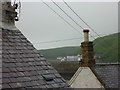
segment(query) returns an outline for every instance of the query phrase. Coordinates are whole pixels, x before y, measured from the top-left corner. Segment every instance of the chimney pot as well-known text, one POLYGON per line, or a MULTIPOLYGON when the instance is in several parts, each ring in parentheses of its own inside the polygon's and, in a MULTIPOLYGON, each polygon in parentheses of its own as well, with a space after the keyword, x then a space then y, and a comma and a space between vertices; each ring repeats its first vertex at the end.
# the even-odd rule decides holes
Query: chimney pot
POLYGON ((88 29, 84 29, 83 32, 89 32, 89 30, 88 29))
POLYGON ((85 42, 89 42, 89 33, 88 35, 89 31, 88 29, 85 29, 83 30, 84 34, 84 40, 85 42))

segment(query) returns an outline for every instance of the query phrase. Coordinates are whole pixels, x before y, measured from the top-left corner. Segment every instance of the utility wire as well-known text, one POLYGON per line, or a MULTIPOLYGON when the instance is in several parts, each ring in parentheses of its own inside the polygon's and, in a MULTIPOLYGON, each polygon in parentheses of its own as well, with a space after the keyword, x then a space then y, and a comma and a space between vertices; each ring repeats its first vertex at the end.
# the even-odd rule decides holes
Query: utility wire
MULTIPOLYGON (((35 44, 40 44, 47 43, 51 43, 63 41, 67 41, 71 40, 80 39, 80 37, 78 38, 74 38, 68 39, 58 40, 48 41, 44 42, 32 43, 35 44)), ((83 38, 82 36, 81 38, 83 38)))
POLYGON ((97 36, 101 37, 98 33, 85 22, 74 10, 66 3, 68 2, 66 2, 63 0, 63 1, 66 5, 66 7, 67 5, 72 12, 73 10, 73 12, 78 18, 84 22, 84 25, 85 23, 88 27, 89 28, 95 33, 97 34, 95 35, 99 35, 97 36))
MULTIPOLYGON (((99 38, 102 37, 102 36, 97 33, 94 29, 89 26, 91 25, 89 25, 76 13, 67 3, 66 1, 65 3, 65 0, 62 1, 67 5, 65 6, 68 6, 71 11, 81 20, 85 23, 83 24, 87 24, 85 25, 89 27, 87 28, 90 28, 95 34, 96 32, 96 34, 99 38)), ((99 43, 94 44, 97 45, 99 43)), ((103 41, 105 41, 104 38, 103 41)))
POLYGON ((82 33, 78 30, 65 19, 59 14, 51 7, 46 3, 42 0, 41 1, 49 8, 56 14, 64 21, 71 27, 76 31, 82 35, 82 33))
POLYGON ((57 3, 52 0, 51 0, 56 6, 68 16, 75 24, 76 22, 76 26, 77 24, 80 28, 85 29, 83 27, 78 24, 75 20, 64 11, 57 3))
MULTIPOLYGON (((94 29, 90 27, 91 26, 87 24, 75 11, 69 6, 67 2, 64 1, 66 0, 63 0, 63 1, 68 8, 78 17, 82 22, 83 20, 83 22, 87 27, 88 25, 88 29, 89 27, 99 38, 102 37, 102 36, 97 33, 94 29)), ((94 44, 97 45, 99 43, 94 44)), ((104 38, 103 41, 105 41, 104 38)), ((92 37, 93 37, 93 36, 92 35, 92 37)))
MULTIPOLYGON (((74 19, 63 10, 57 3, 52 0, 51 0, 58 8, 70 18, 73 22, 81 28, 84 29, 84 28, 77 23, 74 19)), ((90 36, 95 39, 91 34, 90 36)))
MULTIPOLYGON (((36 44, 47 43, 51 43, 63 41, 75 40, 76 39, 85 38, 83 37, 78 37, 80 38, 74 38, 68 39, 58 40, 48 41, 42 42, 34 43, 32 44, 36 44)), ((107 35, 105 34, 100 34, 102 35, 107 35)), ((112 34, 107 34, 110 35, 112 34)), ((101 36, 103 37, 105 36, 101 36)))

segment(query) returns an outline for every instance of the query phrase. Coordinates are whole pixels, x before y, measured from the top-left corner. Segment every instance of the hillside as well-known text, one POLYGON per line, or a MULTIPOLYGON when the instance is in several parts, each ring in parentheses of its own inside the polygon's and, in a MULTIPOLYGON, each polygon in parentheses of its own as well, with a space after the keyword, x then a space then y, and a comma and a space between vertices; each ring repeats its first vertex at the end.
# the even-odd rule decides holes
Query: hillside
POLYGON ((105 55, 104 56, 102 59, 102 61, 108 62, 106 61, 110 62, 114 62, 112 61, 117 62, 119 57, 120 57, 118 54, 119 48, 118 50, 118 45, 120 45, 120 42, 118 42, 118 38, 120 37, 120 33, 116 33, 118 34, 114 34, 107 36, 99 38, 98 37, 95 41, 94 39, 94 45, 95 43, 94 48, 94 52, 97 53, 105 55))
POLYGON ((50 59, 55 59, 59 56, 64 57, 68 55, 77 55, 78 53, 76 51, 80 50, 80 47, 78 46, 74 47, 65 47, 52 49, 43 50, 39 50, 39 52, 43 54, 45 57, 45 58, 50 59))
MULTIPOLYGON (((95 40, 94 41, 94 50, 95 54, 100 54, 104 57, 100 58, 102 59, 98 61, 103 62, 114 62, 118 61, 118 45, 119 43, 120 45, 120 41, 118 44, 118 36, 119 38, 120 36, 120 32, 119 34, 117 33, 118 34, 114 34, 107 36, 103 36, 105 37, 98 38, 95 40)), ((80 47, 78 46, 74 46, 76 47, 66 47, 51 49, 43 50, 39 50, 37 51, 41 53, 48 59, 55 59, 59 56, 63 56, 62 57, 69 55, 76 55, 80 53, 81 53, 80 47)))

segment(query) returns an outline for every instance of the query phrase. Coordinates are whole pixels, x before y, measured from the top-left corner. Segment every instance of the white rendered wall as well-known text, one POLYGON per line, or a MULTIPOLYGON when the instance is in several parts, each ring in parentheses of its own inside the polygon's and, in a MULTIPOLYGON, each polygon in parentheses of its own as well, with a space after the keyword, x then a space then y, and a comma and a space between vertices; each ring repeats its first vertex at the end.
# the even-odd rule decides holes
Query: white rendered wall
POLYGON ((70 86, 73 88, 103 88, 103 86, 96 77, 89 67, 80 67, 78 71, 80 72, 76 74, 78 74, 75 78, 71 78, 74 79, 71 81, 73 81, 70 86))

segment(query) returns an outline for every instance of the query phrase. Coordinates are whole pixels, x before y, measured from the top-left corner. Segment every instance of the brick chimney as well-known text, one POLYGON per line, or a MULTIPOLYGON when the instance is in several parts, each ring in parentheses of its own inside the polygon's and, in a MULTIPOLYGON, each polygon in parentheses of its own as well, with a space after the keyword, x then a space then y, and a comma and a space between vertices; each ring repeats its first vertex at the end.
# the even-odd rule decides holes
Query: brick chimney
POLYGON ((17 29, 15 26, 15 18, 17 14, 15 11, 15 9, 11 4, 11 0, 0 0, 0 28, 8 29, 13 30, 17 29))
POLYGON ((84 35, 84 42, 81 43, 82 53, 82 58, 81 63, 82 61, 81 65, 82 67, 86 67, 93 66, 95 64, 94 53, 93 46, 93 42, 90 42, 89 39, 89 31, 90 30, 86 29, 84 31, 83 29, 84 35))

